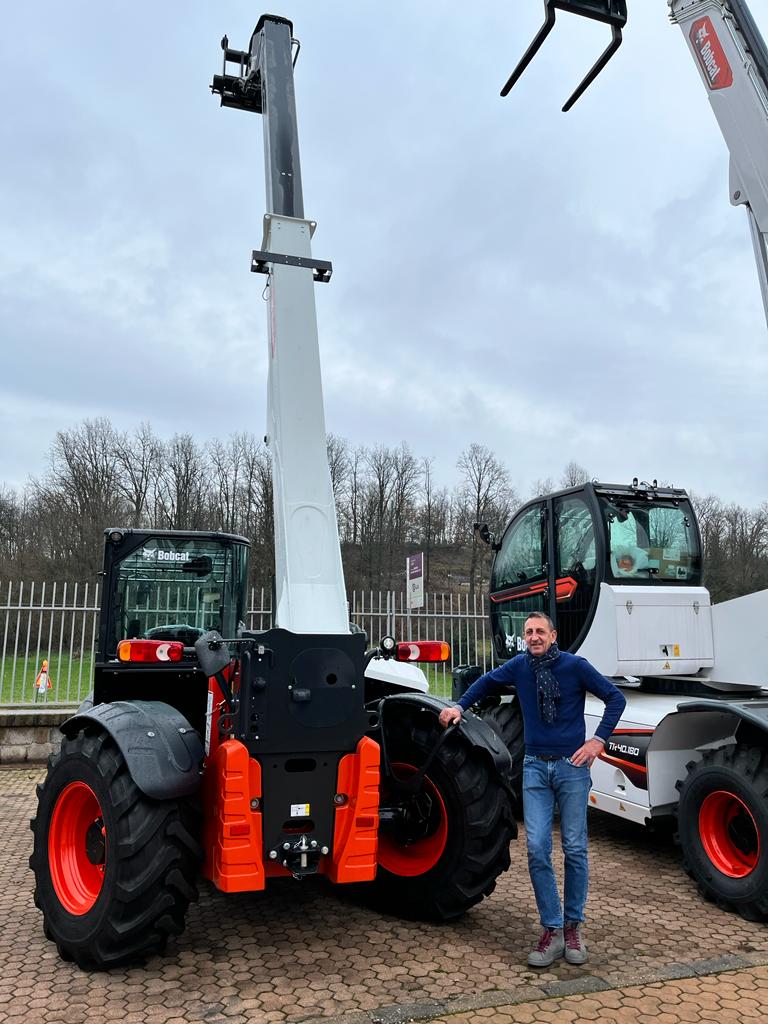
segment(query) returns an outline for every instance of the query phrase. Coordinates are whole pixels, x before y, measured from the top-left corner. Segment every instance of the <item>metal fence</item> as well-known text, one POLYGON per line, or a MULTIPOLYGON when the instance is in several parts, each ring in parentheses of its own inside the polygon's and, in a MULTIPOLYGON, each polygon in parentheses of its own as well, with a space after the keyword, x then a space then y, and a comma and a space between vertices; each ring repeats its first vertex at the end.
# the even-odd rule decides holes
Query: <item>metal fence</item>
MULTIPOLYGON (((98 583, 43 583, 12 581, 0 584, 0 706, 78 702, 90 691, 97 637, 100 590, 98 583), (44 660, 48 672, 41 676, 44 660)), ((450 695, 452 668, 460 664, 479 664, 485 669, 491 667, 492 657, 486 598, 471 600, 467 594, 425 594, 425 607, 409 611, 404 592, 353 591, 349 596, 350 620, 366 632, 369 644, 375 644, 387 633, 399 639, 442 639, 450 645, 451 659, 445 665, 425 666, 432 691, 444 696, 450 695)), ((251 591, 246 625, 253 630, 269 629, 272 624, 271 590, 255 587, 251 591)))

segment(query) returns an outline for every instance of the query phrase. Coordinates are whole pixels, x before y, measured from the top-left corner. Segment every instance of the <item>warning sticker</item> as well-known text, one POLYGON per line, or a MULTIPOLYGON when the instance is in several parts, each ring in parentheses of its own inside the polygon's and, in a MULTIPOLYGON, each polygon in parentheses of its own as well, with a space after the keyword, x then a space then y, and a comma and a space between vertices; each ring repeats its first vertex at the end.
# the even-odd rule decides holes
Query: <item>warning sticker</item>
POLYGON ((303 803, 301 804, 292 804, 290 808, 290 817, 294 818, 297 817, 308 817, 310 814, 310 803, 303 803))

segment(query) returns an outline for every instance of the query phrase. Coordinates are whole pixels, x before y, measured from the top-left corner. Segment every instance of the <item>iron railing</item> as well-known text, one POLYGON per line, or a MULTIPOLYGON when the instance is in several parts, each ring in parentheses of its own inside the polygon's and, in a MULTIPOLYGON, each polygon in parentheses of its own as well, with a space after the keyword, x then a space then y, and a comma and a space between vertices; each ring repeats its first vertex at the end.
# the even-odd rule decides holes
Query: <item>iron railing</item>
MULTIPOLYGON (((12 581, 0 584, 0 706, 36 704, 42 702, 68 704, 77 703, 90 691, 97 637, 100 590, 98 582, 54 583, 12 581), (42 690, 37 684, 44 661, 48 664, 42 690)), ((394 591, 352 591, 349 596, 350 621, 365 630, 370 645, 376 644, 387 633, 399 639, 434 639, 448 642, 452 657, 445 665, 425 666, 432 691, 450 697, 452 668, 461 664, 478 664, 487 670, 493 663, 486 597, 471 599, 468 594, 426 594, 424 608, 408 610, 405 593, 394 591)), ((268 629, 272 624, 271 588, 253 587, 251 591, 246 626, 256 630, 268 629)))

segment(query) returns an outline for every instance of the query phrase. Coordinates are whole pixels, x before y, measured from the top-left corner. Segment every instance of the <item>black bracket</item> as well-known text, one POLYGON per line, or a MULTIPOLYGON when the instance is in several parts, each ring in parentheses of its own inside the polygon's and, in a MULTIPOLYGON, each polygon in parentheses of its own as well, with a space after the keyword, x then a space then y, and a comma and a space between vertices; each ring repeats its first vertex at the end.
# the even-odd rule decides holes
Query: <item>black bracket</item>
POLYGON ((332 275, 332 262, 296 256, 253 250, 251 260, 251 272, 266 274, 270 274, 270 265, 276 263, 286 265, 312 269, 315 283, 328 283, 332 275))
POLYGON ((210 87, 213 94, 221 96, 221 105, 258 113, 263 113, 263 104, 260 74, 257 69, 251 67, 251 54, 247 51, 235 50, 229 47, 228 39, 225 34, 220 44, 224 53, 222 75, 215 75, 210 87), (227 74, 227 63, 238 65, 239 73, 235 75, 227 74))
POLYGON ((563 112, 567 112, 575 103, 604 68, 622 43, 622 30, 627 20, 627 7, 626 0, 545 0, 545 22, 528 48, 501 91, 502 98, 508 94, 538 51, 555 24, 557 9, 609 24, 612 30, 612 41, 562 108, 563 112))

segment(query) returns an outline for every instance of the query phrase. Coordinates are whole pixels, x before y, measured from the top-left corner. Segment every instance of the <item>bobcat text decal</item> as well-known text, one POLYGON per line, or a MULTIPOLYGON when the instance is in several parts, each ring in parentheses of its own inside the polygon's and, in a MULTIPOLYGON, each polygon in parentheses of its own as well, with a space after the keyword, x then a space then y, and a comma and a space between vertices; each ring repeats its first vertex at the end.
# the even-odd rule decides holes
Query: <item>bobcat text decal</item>
POLYGON ((694 22, 691 29, 690 38, 710 88, 714 90, 730 87, 733 83, 733 73, 721 44, 715 32, 711 19, 705 16, 694 22))

